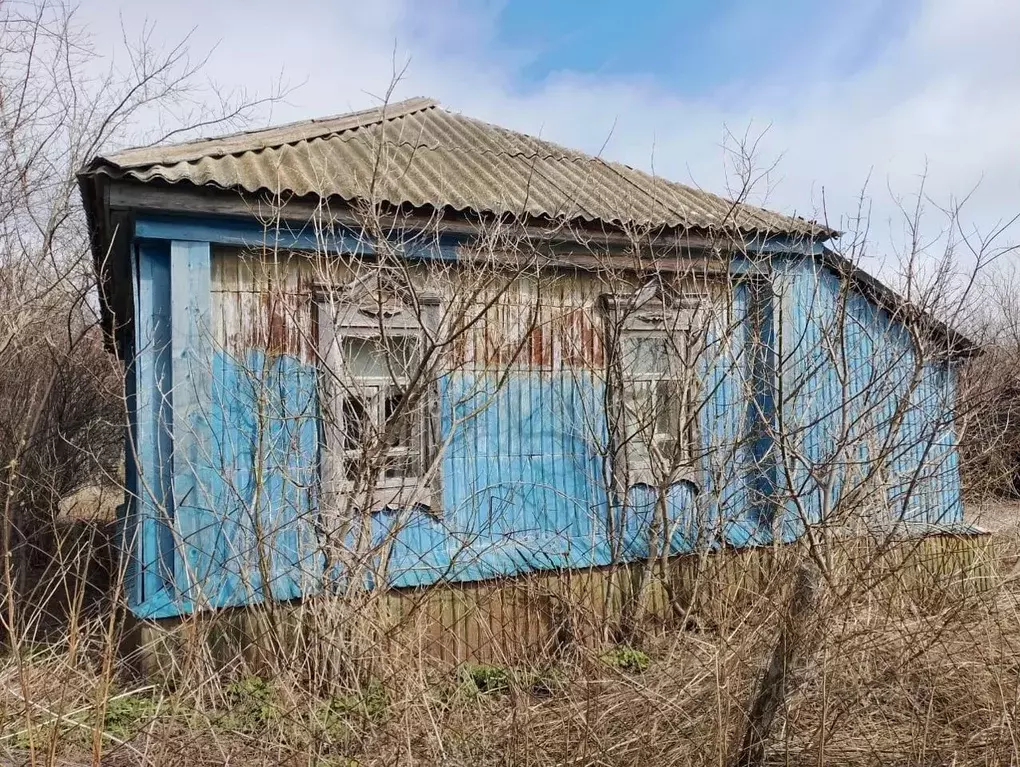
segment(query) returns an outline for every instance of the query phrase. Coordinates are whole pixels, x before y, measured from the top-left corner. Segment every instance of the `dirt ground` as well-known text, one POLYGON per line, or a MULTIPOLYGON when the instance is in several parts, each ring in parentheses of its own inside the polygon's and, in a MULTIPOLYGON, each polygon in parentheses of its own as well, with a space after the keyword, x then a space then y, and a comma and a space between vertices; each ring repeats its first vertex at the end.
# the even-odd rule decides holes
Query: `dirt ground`
POLYGON ((1020 533, 1020 500, 993 499, 968 503, 965 509, 965 514, 967 521, 989 532, 1007 534, 1013 534, 1020 533))

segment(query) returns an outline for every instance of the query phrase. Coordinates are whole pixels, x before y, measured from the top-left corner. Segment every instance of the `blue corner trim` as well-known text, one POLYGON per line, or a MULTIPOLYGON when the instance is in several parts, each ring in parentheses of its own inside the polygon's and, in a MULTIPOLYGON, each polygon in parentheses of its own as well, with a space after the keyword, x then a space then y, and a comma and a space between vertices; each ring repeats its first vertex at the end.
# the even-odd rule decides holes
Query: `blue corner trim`
POLYGON ((167 579, 172 572, 172 548, 167 521, 173 518, 173 499, 170 487, 172 401, 170 283, 170 250, 167 243, 141 243, 135 255, 137 272, 135 354, 132 367, 134 376, 136 429, 128 449, 137 451, 135 466, 136 474, 130 481, 136 488, 137 526, 131 543, 139 561, 132 571, 136 576, 130 595, 131 600, 142 601, 165 587, 167 579))

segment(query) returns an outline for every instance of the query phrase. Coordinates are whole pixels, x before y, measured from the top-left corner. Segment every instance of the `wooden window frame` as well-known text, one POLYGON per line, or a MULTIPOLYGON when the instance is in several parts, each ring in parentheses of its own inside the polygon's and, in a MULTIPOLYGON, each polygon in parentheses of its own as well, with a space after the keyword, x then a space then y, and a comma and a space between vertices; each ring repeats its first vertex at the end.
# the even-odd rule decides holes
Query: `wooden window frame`
MULTIPOLYGON (((679 385, 680 380, 667 365, 665 371, 629 371, 624 368, 625 344, 631 339, 664 339, 667 346, 682 343, 673 371, 698 364, 692 357, 692 336, 696 328, 707 321, 706 308, 710 300, 710 295, 670 295, 657 290, 654 295, 641 299, 629 294, 608 294, 601 297, 600 302, 607 321, 607 348, 613 347, 608 359, 612 361, 609 384, 614 390, 611 398, 618 408, 612 436, 617 447, 613 456, 618 463, 614 476, 625 477, 627 486, 644 485, 657 486, 663 481, 656 469, 653 451, 670 442, 679 445, 680 454, 670 472, 670 484, 685 481, 697 483, 698 473, 696 464, 701 435, 692 411, 696 405, 698 386, 689 386, 681 400, 674 420, 680 433, 653 432, 645 438, 648 444, 635 450, 635 440, 643 439, 639 433, 630 434, 631 420, 626 411, 630 388, 637 384, 651 387, 653 403, 660 395, 658 388, 661 384, 679 385)), ((649 425, 638 428, 657 429, 660 413, 652 411, 649 425)))
POLYGON ((357 483, 346 476, 351 460, 361 460, 365 450, 343 446, 348 436, 342 428, 344 401, 351 396, 371 392, 367 398, 374 402, 367 419, 370 440, 379 440, 384 430, 391 427, 385 412, 385 388, 409 386, 410 376, 399 374, 393 361, 387 357, 385 376, 366 376, 349 373, 342 349, 346 340, 415 339, 415 352, 405 372, 421 375, 421 352, 438 298, 421 297, 417 314, 410 306, 387 307, 382 313, 373 305, 366 306, 330 298, 320 293, 315 299, 322 416, 320 472, 320 489, 326 508, 408 509, 423 505, 432 511, 438 509, 441 496, 437 474, 432 465, 435 458, 434 442, 437 434, 436 401, 431 383, 418 381, 416 385, 428 387, 418 394, 410 428, 413 435, 411 445, 386 449, 386 459, 411 459, 418 470, 413 474, 388 476, 385 463, 379 467, 377 475, 357 483))

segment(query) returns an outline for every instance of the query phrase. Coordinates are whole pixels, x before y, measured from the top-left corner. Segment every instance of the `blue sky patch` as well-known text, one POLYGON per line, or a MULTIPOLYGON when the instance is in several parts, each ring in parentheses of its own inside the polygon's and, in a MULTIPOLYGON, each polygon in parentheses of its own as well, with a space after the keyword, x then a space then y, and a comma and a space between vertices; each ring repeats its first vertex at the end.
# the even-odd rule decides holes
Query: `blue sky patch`
POLYGON ((756 0, 654 0, 639 5, 612 0, 509 0, 498 15, 497 42, 522 54, 526 63, 517 72, 523 86, 540 83, 556 73, 571 72, 602 76, 636 76, 650 79, 679 96, 700 96, 738 81, 751 82, 801 76, 845 76, 864 66, 907 27, 915 0, 863 0, 853 3, 795 0, 776 2, 756 0))

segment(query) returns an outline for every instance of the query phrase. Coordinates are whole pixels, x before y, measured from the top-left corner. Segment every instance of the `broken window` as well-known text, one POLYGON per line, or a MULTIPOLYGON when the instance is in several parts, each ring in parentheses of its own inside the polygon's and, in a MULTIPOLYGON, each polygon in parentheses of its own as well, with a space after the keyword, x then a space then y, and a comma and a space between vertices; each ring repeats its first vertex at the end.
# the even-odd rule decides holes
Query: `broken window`
POLYGON ((384 506, 410 506, 423 501, 423 482, 428 424, 429 387, 422 368, 423 331, 418 316, 408 307, 378 307, 338 306, 323 302, 318 306, 324 444, 321 476, 324 494, 335 493, 360 496, 355 505, 384 506))
POLYGON ((416 409, 408 391, 416 364, 418 340, 416 336, 391 331, 378 337, 339 336, 339 366, 341 375, 337 383, 338 400, 334 412, 338 414, 346 478, 353 482, 358 479, 357 471, 368 470, 371 461, 370 450, 374 445, 378 451, 378 480, 385 480, 417 476, 420 463, 419 432, 416 409))

